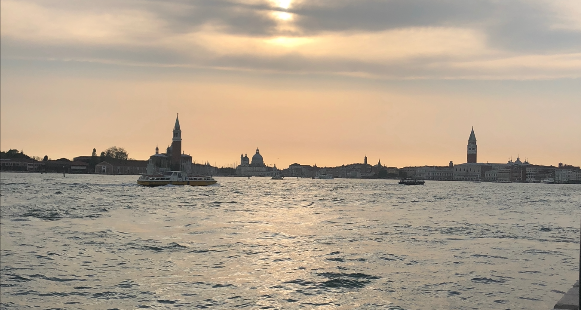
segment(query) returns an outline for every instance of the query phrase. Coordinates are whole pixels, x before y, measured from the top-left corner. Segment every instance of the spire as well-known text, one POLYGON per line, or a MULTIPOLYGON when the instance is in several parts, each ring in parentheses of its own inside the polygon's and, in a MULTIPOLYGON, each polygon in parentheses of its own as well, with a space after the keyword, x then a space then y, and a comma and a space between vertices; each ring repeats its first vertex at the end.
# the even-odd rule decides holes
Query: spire
POLYGON ((176 120, 174 127, 174 130, 180 130, 179 117, 179 113, 177 113, 176 120))
POLYGON ((474 130, 472 125, 472 128, 469 139, 468 141, 471 142, 471 141, 476 142, 476 140, 474 130))
MULTIPOLYGON (((176 120, 173 131, 173 137, 172 141, 181 141, 181 131, 179 121, 179 114, 177 114, 176 119, 176 120)), ((179 150, 177 154, 179 155, 180 151, 179 150)))

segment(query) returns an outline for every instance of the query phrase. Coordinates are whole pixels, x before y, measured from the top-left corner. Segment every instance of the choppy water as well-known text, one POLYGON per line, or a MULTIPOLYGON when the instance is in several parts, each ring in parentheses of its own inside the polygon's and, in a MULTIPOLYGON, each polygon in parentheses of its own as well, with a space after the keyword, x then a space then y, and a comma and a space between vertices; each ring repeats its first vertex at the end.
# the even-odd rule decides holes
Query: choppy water
POLYGON ((132 308, 289 309, 386 309, 398 305, 406 309, 550 309, 578 277, 579 227, 581 215, 581 185, 503 184, 459 182, 427 182, 425 186, 402 186, 391 180, 332 180, 290 179, 279 181, 262 178, 218 178, 219 186, 145 188, 135 184, 136 176, 114 176, 1 173, 1 308, 18 309, 30 307, 81 309, 132 308))

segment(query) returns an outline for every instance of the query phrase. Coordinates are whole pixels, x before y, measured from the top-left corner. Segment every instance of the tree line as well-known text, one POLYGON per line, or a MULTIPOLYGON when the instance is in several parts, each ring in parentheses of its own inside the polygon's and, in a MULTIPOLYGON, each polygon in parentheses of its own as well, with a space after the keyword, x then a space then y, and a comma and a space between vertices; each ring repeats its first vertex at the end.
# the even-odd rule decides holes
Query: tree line
MULTIPOLYGON (((96 149, 93 149, 92 157, 96 157, 98 161, 99 160, 103 161, 108 159, 121 160, 129 160, 128 153, 124 148, 120 147, 113 146, 100 153, 100 156, 97 156, 96 149)), ((42 158, 35 156, 30 156, 25 154, 22 150, 20 151, 16 149, 9 149, 7 152, 0 151, 0 159, 25 159, 41 161, 47 161, 52 160, 46 155, 42 158)), ((70 161, 69 159, 65 158, 61 158, 56 161, 70 161)))

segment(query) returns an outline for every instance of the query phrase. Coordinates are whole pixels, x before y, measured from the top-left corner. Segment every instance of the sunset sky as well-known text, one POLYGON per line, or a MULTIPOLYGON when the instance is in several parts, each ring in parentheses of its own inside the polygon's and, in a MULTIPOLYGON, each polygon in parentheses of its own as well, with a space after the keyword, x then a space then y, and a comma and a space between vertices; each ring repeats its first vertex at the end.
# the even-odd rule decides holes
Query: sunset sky
POLYGON ((329 166, 361 162, 366 154, 370 162, 400 167, 411 165, 443 165, 466 162, 466 145, 472 125, 477 136, 479 162, 505 162, 518 156, 535 164, 581 164, 581 0, 472 0, 314 0, 310 1, 210 0, 133 0, 127 1, 1 0, 1 151, 15 148, 29 155, 71 158, 115 146, 126 148, 131 158, 148 159, 158 145, 163 151, 171 142, 173 125, 179 112, 184 149, 195 161, 230 167, 239 162, 241 153, 253 154, 258 146, 267 164, 284 168, 293 163, 329 166))

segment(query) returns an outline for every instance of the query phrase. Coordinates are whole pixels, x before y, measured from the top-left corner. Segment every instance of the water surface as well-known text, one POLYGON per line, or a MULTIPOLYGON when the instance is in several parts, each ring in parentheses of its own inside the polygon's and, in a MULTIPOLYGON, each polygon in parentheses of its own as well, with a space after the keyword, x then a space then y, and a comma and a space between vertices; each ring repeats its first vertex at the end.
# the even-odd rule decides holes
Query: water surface
POLYGON ((136 176, 66 175, 1 173, 1 307, 11 309, 34 308, 93 309, 173 308, 244 309, 386 309, 398 305, 406 309, 550 309, 578 278, 581 185, 507 184, 456 182, 428 182, 423 186, 403 186, 392 180, 337 179, 333 180, 248 178, 218 178, 219 185, 207 187, 170 186, 149 188, 136 185, 136 176))

